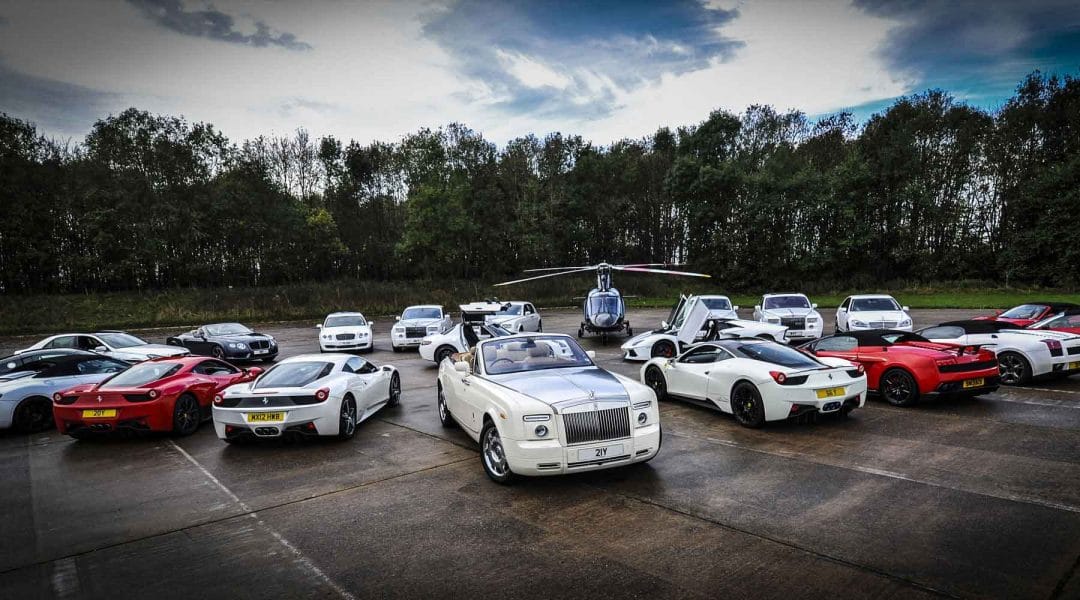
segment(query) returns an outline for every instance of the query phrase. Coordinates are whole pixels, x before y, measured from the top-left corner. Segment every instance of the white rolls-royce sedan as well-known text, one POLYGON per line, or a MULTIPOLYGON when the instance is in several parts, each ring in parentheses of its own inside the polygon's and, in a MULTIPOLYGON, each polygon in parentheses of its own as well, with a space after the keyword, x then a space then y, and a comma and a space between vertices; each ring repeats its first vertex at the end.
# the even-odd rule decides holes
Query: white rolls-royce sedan
POLYGON ((559 334, 522 334, 479 341, 470 361, 442 361, 438 375, 437 408, 443 426, 460 425, 481 447, 481 463, 486 474, 497 483, 508 483, 520 475, 552 475, 617 467, 651 460, 661 448, 661 428, 655 394, 646 386, 598 367, 592 360, 594 353, 584 351, 572 337, 559 334))

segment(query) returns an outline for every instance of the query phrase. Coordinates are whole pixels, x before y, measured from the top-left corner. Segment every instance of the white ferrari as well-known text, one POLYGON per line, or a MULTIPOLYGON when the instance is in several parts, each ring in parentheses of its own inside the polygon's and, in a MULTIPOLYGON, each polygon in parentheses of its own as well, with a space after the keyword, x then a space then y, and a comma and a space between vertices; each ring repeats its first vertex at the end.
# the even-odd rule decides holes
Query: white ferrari
POLYGON ((674 357, 696 341, 717 338, 750 337, 779 341, 784 341, 788 327, 782 325, 732 318, 717 318, 707 302, 696 301, 697 297, 692 296, 679 304, 673 312, 674 318, 672 322, 664 322, 661 328, 640 334, 630 339, 621 346, 624 360, 642 361, 657 357, 666 358, 674 357))
POLYGON ((345 440, 354 436, 357 425, 384 407, 397 404, 401 391, 400 376, 395 367, 387 365, 379 367, 361 357, 346 354, 333 353, 294 356, 282 361, 251 382, 231 386, 213 399, 213 420, 217 436, 228 443, 256 438, 274 438, 289 434, 305 436, 336 436, 345 440))
POLYGON ((931 341, 965 345, 985 346, 995 352, 998 360, 1002 383, 1006 385, 1025 384, 1034 377, 1047 376, 1063 377, 1080 373, 1080 335, 1057 331, 1025 329, 1007 322, 984 320, 967 320, 949 322, 922 329, 918 333, 931 341))
POLYGON ((733 415, 742 426, 753 428, 760 427, 766 422, 819 413, 836 413, 844 416, 865 404, 867 380, 862 366, 838 358, 817 358, 780 343, 750 338, 720 340, 696 345, 674 359, 656 358, 647 362, 640 371, 641 380, 654 390, 657 398, 678 397, 708 404, 733 415))

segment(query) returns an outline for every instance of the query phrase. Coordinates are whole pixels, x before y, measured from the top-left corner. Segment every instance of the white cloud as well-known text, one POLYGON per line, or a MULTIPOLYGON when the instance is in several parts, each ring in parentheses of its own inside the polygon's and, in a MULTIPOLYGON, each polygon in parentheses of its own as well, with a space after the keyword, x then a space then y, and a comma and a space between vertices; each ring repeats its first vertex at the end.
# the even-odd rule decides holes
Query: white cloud
POLYGON ((564 90, 573 82, 570 78, 558 72, 553 68, 537 60, 519 53, 497 49, 496 54, 502 63, 505 69, 523 85, 530 88, 552 87, 557 89, 564 90))

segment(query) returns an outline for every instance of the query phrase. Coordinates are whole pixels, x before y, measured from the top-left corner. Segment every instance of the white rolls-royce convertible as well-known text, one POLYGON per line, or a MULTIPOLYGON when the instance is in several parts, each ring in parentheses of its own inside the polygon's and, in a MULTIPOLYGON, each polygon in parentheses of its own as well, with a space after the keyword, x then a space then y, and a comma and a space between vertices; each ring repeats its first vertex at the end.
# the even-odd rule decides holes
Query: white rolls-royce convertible
POLYGON ((481 447, 481 462, 485 473, 497 483, 508 483, 519 475, 551 475, 610 468, 648 461, 658 453, 661 443, 661 428, 655 395, 649 387, 595 366, 592 352, 585 352, 571 336, 556 334, 522 334, 479 341, 470 361, 444 361, 440 364, 437 395, 438 413, 443 426, 460 425, 481 447))

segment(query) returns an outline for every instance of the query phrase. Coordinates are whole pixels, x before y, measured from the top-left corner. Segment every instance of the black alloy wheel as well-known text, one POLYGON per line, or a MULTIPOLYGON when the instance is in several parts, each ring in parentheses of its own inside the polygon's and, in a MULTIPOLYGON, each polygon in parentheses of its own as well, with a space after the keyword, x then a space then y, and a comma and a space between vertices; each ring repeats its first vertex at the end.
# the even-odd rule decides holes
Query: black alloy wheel
POLYGON ((186 436, 190 435, 196 431, 201 421, 201 411, 197 401, 193 395, 186 393, 180 396, 176 401, 174 405, 173 418, 173 434, 180 436, 186 436))
POLYGON ((731 399, 731 406, 733 414, 740 425, 749 428, 761 428, 765 422, 764 406, 758 390, 753 384, 744 381, 736 385, 732 392, 731 399))

